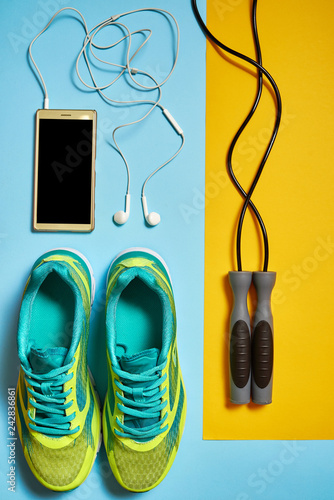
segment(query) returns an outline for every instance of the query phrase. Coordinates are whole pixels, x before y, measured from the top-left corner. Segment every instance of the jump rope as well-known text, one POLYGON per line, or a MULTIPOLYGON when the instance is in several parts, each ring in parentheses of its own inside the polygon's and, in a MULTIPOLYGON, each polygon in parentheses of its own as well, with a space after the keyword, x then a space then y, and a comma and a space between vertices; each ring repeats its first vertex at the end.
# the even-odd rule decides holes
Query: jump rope
POLYGON ((272 76, 262 65, 262 58, 257 26, 257 0, 253 0, 252 9, 252 30, 256 52, 256 60, 230 48, 213 35, 204 22, 197 7, 197 0, 191 0, 195 17, 204 34, 217 46, 226 52, 254 66, 257 70, 257 94, 250 110, 234 137, 228 150, 227 165, 230 177, 234 185, 243 197, 244 201, 238 222, 236 242, 237 271, 229 271, 229 279, 234 298, 234 303, 230 323, 229 349, 230 397, 231 402, 237 404, 248 404, 251 398, 257 404, 268 404, 272 402, 273 368, 273 318, 270 304, 272 291, 276 278, 276 273, 268 271, 269 247, 267 231, 261 215, 251 199, 253 193, 262 173, 277 136, 281 119, 282 107, 280 92, 272 76), (260 101, 263 85, 263 75, 267 78, 274 92, 277 106, 275 123, 271 137, 248 192, 245 191, 236 177, 232 164, 233 151, 239 138, 254 114, 260 101), (252 210, 261 229, 264 248, 264 262, 262 271, 251 272, 242 270, 241 247, 241 239, 244 219, 247 208, 252 210), (247 303, 247 296, 252 280, 257 293, 257 305, 251 331, 251 323, 247 303))
POLYGON ((161 88, 169 79, 174 71, 178 59, 180 34, 178 24, 174 16, 167 10, 155 8, 146 8, 133 10, 112 16, 98 24, 89 31, 84 17, 79 10, 72 7, 64 7, 56 12, 45 27, 39 32, 29 45, 29 55, 41 84, 44 94, 44 109, 49 109, 49 97, 44 79, 32 55, 32 47, 36 40, 45 32, 60 13, 66 11, 73 11, 80 16, 85 32, 84 40, 76 60, 76 72, 79 79, 86 88, 97 91, 105 102, 116 105, 149 105, 149 110, 138 119, 118 126, 113 130, 112 135, 115 146, 123 161, 126 169, 127 181, 125 200, 125 210, 121 210, 115 213, 114 220, 116 224, 121 225, 128 220, 130 213, 130 170, 128 162, 116 139, 116 132, 122 128, 137 124, 146 119, 156 108, 160 108, 167 120, 181 139, 181 145, 173 155, 153 171, 145 180, 142 186, 141 197, 144 216, 148 225, 154 226, 160 223, 160 215, 155 212, 149 212, 145 192, 147 184, 152 177, 165 166, 178 156, 184 145, 185 140, 183 131, 171 114, 161 103, 162 92, 161 88), (160 83, 148 72, 132 66, 132 61, 149 41, 152 35, 152 29, 144 28, 132 31, 123 23, 117 20, 123 17, 134 14, 148 11, 162 15, 174 25, 173 35, 176 31, 176 47, 172 66, 168 74, 160 83), (106 95, 105 91, 118 81, 124 75, 129 76, 131 87, 143 92, 152 92, 156 91, 158 95, 156 99, 122 100, 114 99, 106 95), (94 75, 90 61, 90 57, 94 58, 98 63, 103 64, 105 70, 110 69, 119 73, 108 83, 100 86, 94 75), (103 59, 97 55, 96 51, 107 51, 116 47, 123 42, 127 44, 124 64, 118 64, 103 59), (109 45, 101 45, 95 42, 95 37, 108 27, 115 27, 123 31, 123 36, 109 45), (83 58, 91 79, 90 84, 82 77, 79 68, 79 62, 83 58), (131 54, 134 35, 144 34, 144 40, 135 51, 131 54), (135 75, 141 75, 152 81, 152 85, 145 85, 136 79, 135 75))

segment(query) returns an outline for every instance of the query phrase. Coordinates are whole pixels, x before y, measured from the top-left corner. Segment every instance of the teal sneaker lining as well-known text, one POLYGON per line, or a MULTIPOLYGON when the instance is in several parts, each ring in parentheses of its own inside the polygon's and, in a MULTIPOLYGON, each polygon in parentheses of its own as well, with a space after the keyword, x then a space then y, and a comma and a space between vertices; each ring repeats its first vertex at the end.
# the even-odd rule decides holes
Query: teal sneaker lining
MULTIPOLYGON (((126 348, 126 354, 130 355, 152 348, 157 348, 160 352, 162 345, 162 305, 159 297, 156 292, 147 286, 140 278, 135 277, 122 292, 119 298, 116 309, 116 334, 117 344, 123 344, 126 348)), ((118 355, 122 354, 117 352, 118 355)))
POLYGON ((72 328, 74 319, 75 301, 75 297, 72 290, 69 286, 56 272, 52 272, 46 278, 41 285, 32 305, 31 314, 31 319, 29 335, 29 342, 37 346, 41 349, 59 347, 70 348, 72 337, 72 328))
POLYGON ((39 342, 44 343, 44 336, 47 340, 54 347, 70 347, 64 363, 70 362, 77 348, 86 318, 82 302, 81 293, 71 274, 71 272, 67 264, 54 261, 50 261, 33 270, 33 271, 22 301, 19 320, 17 340, 19 357, 22 364, 25 368, 29 368, 28 356, 30 346, 35 344, 35 347, 40 348, 39 342), (62 311, 59 315, 57 306, 51 303, 51 296, 53 292, 48 294, 43 291, 43 285, 45 281, 47 286, 53 283, 59 283, 59 279, 63 281, 63 285, 58 285, 58 292, 65 293, 67 297, 72 294, 70 315, 70 307, 66 306, 61 299, 63 306, 59 309, 62 311), (34 304, 37 300, 37 313, 45 317, 43 321, 44 326, 41 330, 37 320, 31 333, 31 324, 36 320, 32 317, 35 313, 35 309, 34 304), (43 313, 42 308, 45 304, 51 315, 51 322, 48 315, 43 313), (49 328, 55 335, 54 339, 48 334, 49 328), (39 293, 42 288, 42 297, 40 302, 39 293), (57 328, 52 324, 55 319, 57 328))
MULTIPOLYGON (((116 354, 116 344, 125 344, 127 348, 125 353, 129 354, 139 352, 148 348, 160 346, 161 351, 160 353, 159 362, 165 360, 174 334, 173 331, 174 320, 170 302, 167 293, 159 286, 153 273, 144 268, 136 267, 131 268, 126 268, 120 275, 111 293, 107 303, 106 315, 107 343, 112 364, 119 367, 119 365, 116 354), (151 297, 155 294, 154 305, 160 303, 159 307, 156 307, 152 315, 161 318, 161 326, 159 330, 160 339, 150 337, 146 337, 147 332, 143 328, 145 323, 140 321, 139 323, 143 338, 139 338, 137 334, 137 327, 131 331, 127 328, 128 335, 136 338, 128 344, 126 337, 117 326, 118 317, 118 305, 122 292, 135 278, 139 278, 146 287, 145 293, 147 292, 151 297), (160 311, 157 316, 156 310, 160 311)), ((157 319, 144 319, 152 325, 157 326, 157 319)), ((148 310, 145 305, 144 311, 147 317, 148 310)), ((128 315, 132 314, 131 308, 128 307, 128 315)), ((124 323, 118 323, 119 327, 124 323)), ((121 301, 121 312, 123 306, 121 301)), ((144 314, 140 313, 143 319, 144 314)), ((156 328, 152 331, 157 332, 156 328)), ((143 290, 142 284, 140 289, 143 290)), ((151 305, 148 306, 152 309, 151 305)))

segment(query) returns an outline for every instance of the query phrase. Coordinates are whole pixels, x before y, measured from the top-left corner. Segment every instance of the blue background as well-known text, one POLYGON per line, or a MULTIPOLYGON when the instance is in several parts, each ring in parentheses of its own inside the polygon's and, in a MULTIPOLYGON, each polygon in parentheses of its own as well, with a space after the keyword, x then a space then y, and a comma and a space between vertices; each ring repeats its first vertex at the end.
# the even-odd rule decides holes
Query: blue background
MULTIPOLYGON (((332 442, 286 442, 282 441, 212 442, 202 440, 203 323, 204 251, 204 207, 198 203, 204 193, 205 153, 205 40, 197 26, 188 0, 142 1, 73 0, 69 5, 62 0, 4 0, 1 6, 0 26, 2 35, 1 149, 0 249, 1 255, 0 316, 1 364, 1 413, 0 428, 1 498, 11 498, 6 483, 8 470, 7 388, 16 386, 19 366, 16 350, 16 329, 22 291, 34 260, 48 249, 61 246, 72 247, 82 252, 91 262, 96 279, 97 291, 92 314, 89 348, 89 362, 102 400, 106 390, 107 380, 104 329, 104 286, 109 263, 117 253, 131 246, 144 246, 159 252, 167 262, 172 276, 177 307, 179 352, 188 396, 188 413, 184 435, 174 465, 165 479, 157 488, 144 494, 147 498, 236 499, 332 499, 334 495, 332 456, 332 442), (123 161, 111 146, 111 133, 114 127, 135 118, 137 112, 126 108, 118 109, 105 103, 97 94, 85 92, 75 76, 74 61, 83 38, 83 27, 68 14, 62 14, 35 45, 34 54, 47 84, 51 108, 81 108, 96 109, 98 114, 98 131, 96 205, 96 228, 91 234, 35 233, 31 231, 33 181, 34 122, 36 109, 43 106, 43 93, 29 66, 27 51, 30 40, 48 23, 51 11, 66 5, 74 6, 84 14, 89 28, 113 14, 141 7, 159 7, 171 10, 179 22, 181 33, 180 57, 175 73, 163 89, 162 101, 185 131, 186 143, 181 154, 149 183, 146 193, 150 210, 161 213, 162 223, 153 229, 144 224, 140 200, 140 188, 145 177, 176 150, 180 140, 157 109, 141 126, 130 127, 117 136, 129 163, 132 175, 132 200, 131 215, 126 225, 117 228, 112 221, 113 213, 123 208, 126 179, 123 161), (193 210, 190 216, 183 215, 189 206, 193 210)), ((101 498, 128 498, 134 495, 120 487, 111 473, 103 445, 90 475, 82 486, 70 493, 56 494, 45 489, 34 477, 25 461, 20 443, 16 441, 16 499, 62 497, 81 500, 95 496, 101 498)), ((154 42, 138 57, 136 65, 149 70, 160 79, 168 73, 172 60, 170 34, 161 16, 147 13, 127 17, 122 20, 133 29, 152 26, 154 42)), ((136 97, 123 82, 112 93, 122 99, 136 97)))

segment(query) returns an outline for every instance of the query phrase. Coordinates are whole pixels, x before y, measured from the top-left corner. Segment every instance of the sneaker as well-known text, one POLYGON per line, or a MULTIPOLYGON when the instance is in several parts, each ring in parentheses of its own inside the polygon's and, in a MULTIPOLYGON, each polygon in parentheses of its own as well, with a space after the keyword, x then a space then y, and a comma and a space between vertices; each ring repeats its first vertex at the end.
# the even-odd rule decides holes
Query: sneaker
POLYGON ((138 492, 150 490, 160 483, 168 472, 176 456, 184 426, 186 414, 186 396, 177 354, 175 306, 170 276, 166 265, 158 255, 146 249, 134 248, 122 253, 112 262, 107 276, 106 325, 108 368, 108 390, 105 401, 103 415, 103 435, 109 463, 118 482, 126 489, 138 492))
POLYGON ((17 388, 16 405, 17 428, 27 462, 37 479, 46 487, 58 491, 70 490, 80 485, 87 477, 93 465, 99 447, 101 431, 99 404, 88 372, 87 357, 90 312, 94 289, 94 280, 89 263, 81 254, 69 249, 59 249, 50 251, 43 255, 35 262, 24 292, 20 311, 17 340, 19 357, 21 364, 17 388))

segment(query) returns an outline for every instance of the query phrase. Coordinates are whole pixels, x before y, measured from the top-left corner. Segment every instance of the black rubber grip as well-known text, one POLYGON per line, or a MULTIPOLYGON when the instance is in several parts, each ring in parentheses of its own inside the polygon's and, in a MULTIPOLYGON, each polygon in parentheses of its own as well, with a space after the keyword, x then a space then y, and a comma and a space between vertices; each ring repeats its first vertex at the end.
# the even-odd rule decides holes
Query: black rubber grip
POLYGON ((273 336, 271 328, 268 322, 263 320, 258 323, 253 333, 252 346, 252 375, 254 380, 258 387, 262 389, 268 386, 271 379, 273 368, 273 336))
POLYGON ((250 357, 251 351, 250 334, 248 326, 246 322, 242 320, 238 320, 234 325, 232 329, 230 341, 230 363, 232 380, 239 389, 245 387, 249 379, 250 373, 250 357))

